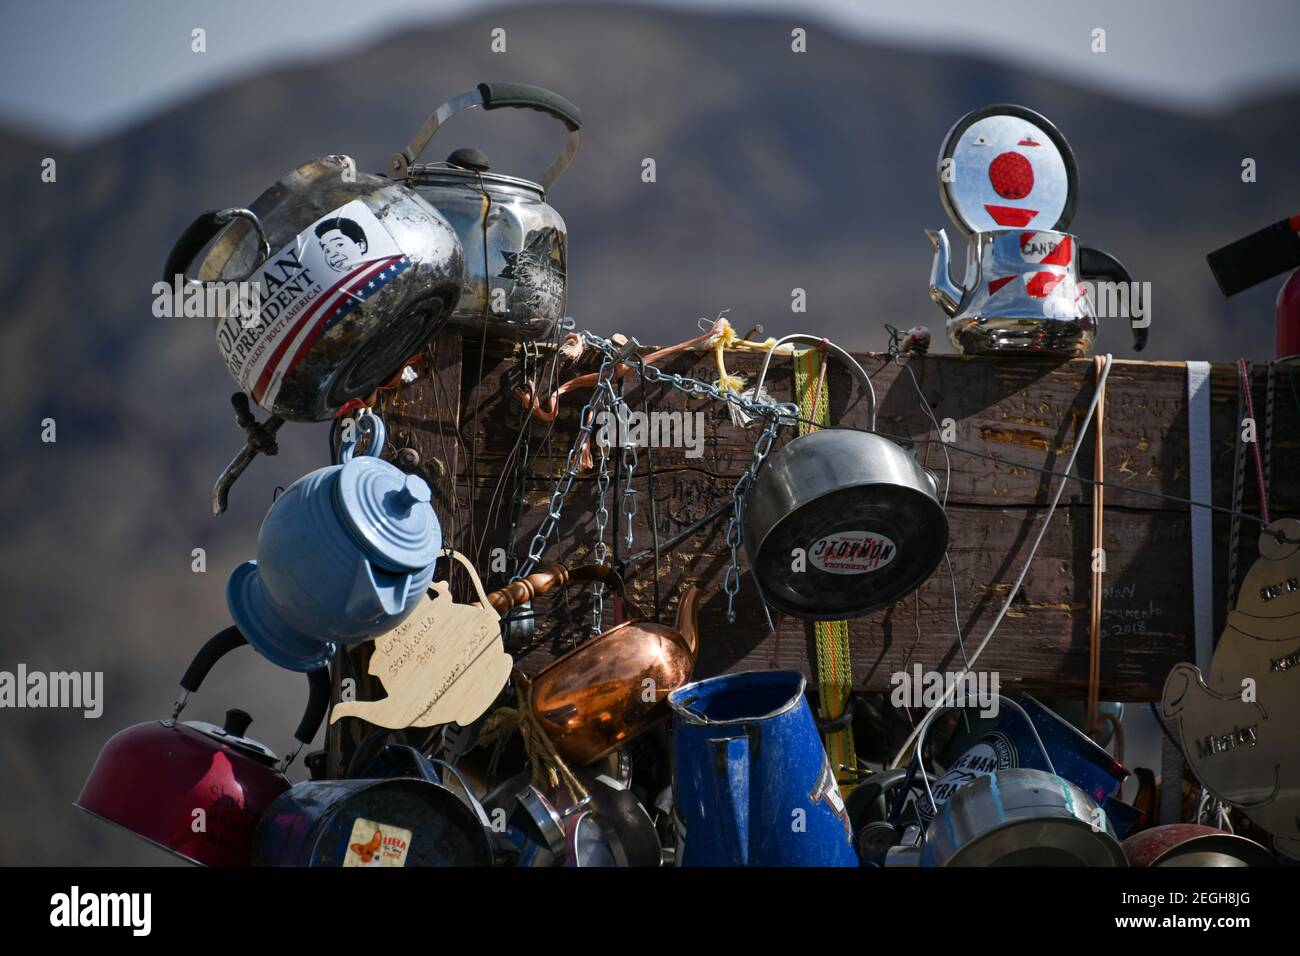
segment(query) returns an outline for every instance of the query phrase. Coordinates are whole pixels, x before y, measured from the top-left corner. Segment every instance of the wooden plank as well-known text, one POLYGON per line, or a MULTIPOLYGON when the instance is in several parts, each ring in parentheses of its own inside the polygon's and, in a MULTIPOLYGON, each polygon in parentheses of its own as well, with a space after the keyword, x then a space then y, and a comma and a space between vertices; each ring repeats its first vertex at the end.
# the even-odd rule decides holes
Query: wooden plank
MULTIPOLYGON (((878 393, 877 429, 899 440, 949 486, 950 550, 955 582, 950 582, 944 566, 909 599, 850 624, 855 685, 876 690, 888 688, 890 674, 913 664, 954 670, 962 658, 955 637, 952 590, 968 652, 983 637, 1028 552, 1058 480, 1041 472, 1063 469, 1091 397, 1094 378, 1092 362, 934 356, 909 360, 923 394, 938 421, 953 420, 955 445, 998 460, 948 450, 948 469, 934 432, 907 369, 880 355, 861 355, 878 393)), ((1182 363, 1117 362, 1111 370, 1106 411, 1106 578, 1101 693, 1108 699, 1155 700, 1169 666, 1191 657, 1189 506, 1137 493, 1145 491, 1184 497, 1188 494, 1185 373, 1182 363)), ((999 672, 1005 686, 1078 695, 1087 684, 1091 493, 1086 485, 1071 481, 1022 590, 979 665, 999 672)), ((725 521, 700 532, 662 557, 659 576, 666 617, 690 582, 713 591, 702 607, 699 676, 774 665, 815 673, 811 626, 789 619, 770 635, 748 576, 743 577, 735 626, 728 625, 719 588, 727 563, 725 521)), ((656 384, 647 386, 652 409, 702 414, 704 442, 696 458, 680 447, 641 452, 634 548, 650 545, 648 459, 653 458, 657 531, 665 539, 729 500, 733 484, 750 459, 755 432, 735 426, 724 407, 656 384)), ((473 506, 479 567, 485 567, 493 548, 509 546, 505 473, 516 449, 522 407, 511 394, 515 347, 466 343, 463 404, 466 509, 473 506)), ((536 426, 525 494, 522 549, 543 516, 555 479, 560 476, 587 390, 568 395, 553 428, 536 426)), ((575 589, 536 602, 543 628, 522 666, 531 671, 587 633, 590 595, 575 589)), ((1216 365, 1212 375, 1214 504, 1230 505, 1237 404, 1235 369, 1216 365)), ((589 561, 594 536, 595 483, 591 472, 579 475, 546 560, 589 561)), ((1295 478, 1282 466, 1296 439, 1300 405, 1279 387, 1274 434, 1273 512, 1295 507, 1295 478)), ((867 407, 847 373, 832 364, 829 376, 831 421, 863 427, 867 407)), ((717 375, 711 353, 696 350, 661 364, 665 371, 712 381, 717 375)), ((1216 515, 1216 604, 1222 621, 1228 518, 1216 515)), ((792 394, 788 360, 776 359, 767 388, 784 401, 792 394)), ((631 595, 642 605, 653 604, 653 568, 647 565, 629 583, 631 595)), ((753 354, 728 353, 728 369, 753 376, 759 359, 753 354)), ((1243 573, 1255 554, 1255 529, 1245 526, 1239 563, 1243 573)), ((631 374, 624 383, 631 406, 642 408, 641 386, 631 374)), ((1090 439, 1080 451, 1075 473, 1092 475, 1090 439)), ((1263 371, 1258 371, 1255 394, 1262 435, 1263 371)), ((1246 509, 1257 508, 1253 479, 1247 483, 1246 509)))

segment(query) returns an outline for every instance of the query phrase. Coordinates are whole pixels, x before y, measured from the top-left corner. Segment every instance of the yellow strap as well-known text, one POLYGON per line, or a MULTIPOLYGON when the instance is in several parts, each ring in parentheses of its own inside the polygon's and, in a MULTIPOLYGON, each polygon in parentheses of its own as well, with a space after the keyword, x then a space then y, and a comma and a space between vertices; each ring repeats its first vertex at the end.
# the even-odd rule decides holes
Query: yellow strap
MULTIPOLYGON (((847 621, 815 622, 814 627, 818 677, 820 712, 823 719, 832 719, 840 716, 851 692, 852 678, 847 621)), ((805 434, 812 428, 807 421, 828 424, 829 380, 823 381, 816 408, 812 408, 824 355, 815 349, 794 352, 795 391, 798 397, 800 410, 799 434, 805 434)), ((827 736, 825 742, 829 758, 842 792, 846 795, 853 789, 857 774, 851 772, 857 765, 851 726, 827 736)))

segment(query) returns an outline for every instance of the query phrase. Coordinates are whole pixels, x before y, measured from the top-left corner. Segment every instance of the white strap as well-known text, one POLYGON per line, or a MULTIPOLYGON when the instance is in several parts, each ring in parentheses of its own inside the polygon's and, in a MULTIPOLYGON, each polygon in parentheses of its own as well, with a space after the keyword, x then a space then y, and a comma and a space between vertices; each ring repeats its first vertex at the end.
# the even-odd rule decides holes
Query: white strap
MULTIPOLYGON (((1204 675, 1210 672, 1213 649, 1213 540, 1212 513, 1208 507, 1193 505, 1190 511, 1195 662, 1204 675)), ((1212 493, 1211 476, 1210 363, 1188 361, 1187 369, 1189 470, 1190 480, 1189 496, 1193 501, 1210 502, 1212 493)))

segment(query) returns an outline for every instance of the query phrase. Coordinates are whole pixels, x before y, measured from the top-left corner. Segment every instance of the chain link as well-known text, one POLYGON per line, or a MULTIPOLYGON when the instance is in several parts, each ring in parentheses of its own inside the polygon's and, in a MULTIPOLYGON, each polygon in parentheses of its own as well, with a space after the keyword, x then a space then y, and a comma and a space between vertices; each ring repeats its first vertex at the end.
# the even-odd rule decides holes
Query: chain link
POLYGON ((630 442, 624 446, 622 458, 626 482, 622 495, 625 526, 623 541, 626 548, 630 551, 634 543, 633 528, 633 523, 637 510, 637 504, 635 488, 633 482, 638 462, 638 454, 636 444, 630 442))
MULTIPOLYGON (((609 515, 607 504, 610 481, 609 464, 609 443, 600 441, 597 435, 598 457, 598 471, 596 483, 597 495, 597 508, 595 514, 595 542, 593 550, 593 561, 600 566, 606 563, 608 556, 608 548, 605 541, 605 532, 609 515)), ((603 584, 598 581, 592 585, 592 615, 591 632, 594 637, 601 632, 603 621, 603 584)), ((616 403, 613 409, 614 413, 611 427, 618 429, 618 407, 616 403)))
POLYGON ((735 624, 734 600, 739 591, 740 580, 739 552, 742 542, 742 518, 748 494, 758 470, 770 451, 780 419, 772 416, 766 420, 764 427, 756 442, 750 465, 737 481, 733 489, 733 511, 727 527, 726 542, 730 551, 730 562, 725 572, 723 585, 727 598, 727 617, 729 623, 735 624))
POLYGON ((517 581, 531 574, 541 560, 548 541, 555 531, 562 514, 564 505, 578 472, 583 446, 591 436, 594 423, 601 408, 614 405, 616 398, 611 383, 614 367, 613 354, 607 353, 598 373, 597 386, 588 404, 584 406, 579 416, 579 429, 569 450, 564 471, 557 481, 547 506, 547 514, 533 537, 529 547, 527 560, 518 570, 511 581, 517 581))

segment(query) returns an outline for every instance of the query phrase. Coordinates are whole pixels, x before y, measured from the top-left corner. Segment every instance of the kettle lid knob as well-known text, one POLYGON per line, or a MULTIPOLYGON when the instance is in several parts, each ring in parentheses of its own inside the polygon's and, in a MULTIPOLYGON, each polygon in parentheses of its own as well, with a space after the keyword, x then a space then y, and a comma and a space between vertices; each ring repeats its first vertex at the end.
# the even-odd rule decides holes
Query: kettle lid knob
POLYGON ((448 156, 446 162, 451 165, 480 172, 490 171, 490 163, 484 152, 472 147, 463 147, 455 150, 448 156))
POLYGON ((228 735, 241 738, 245 736, 247 730, 253 719, 251 715, 245 711, 238 709, 231 709, 226 712, 222 730, 228 735))
POLYGON ((396 493, 397 500, 403 510, 407 511, 416 504, 423 503, 431 503, 431 490, 426 482, 417 475, 406 475, 403 483, 396 493))

